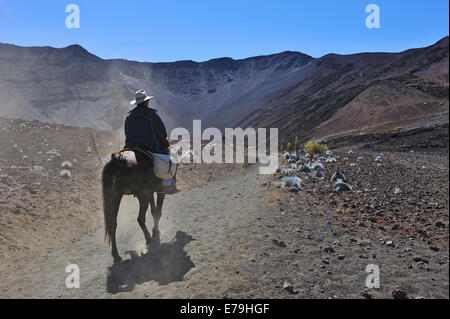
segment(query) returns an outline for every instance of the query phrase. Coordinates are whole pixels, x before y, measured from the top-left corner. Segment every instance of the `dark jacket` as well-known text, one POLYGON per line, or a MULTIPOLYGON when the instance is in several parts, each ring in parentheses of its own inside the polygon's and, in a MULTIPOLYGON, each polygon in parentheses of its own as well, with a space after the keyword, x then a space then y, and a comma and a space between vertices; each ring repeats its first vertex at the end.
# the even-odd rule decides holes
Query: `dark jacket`
POLYGON ((167 139, 167 133, 166 128, 156 110, 143 106, 138 106, 129 112, 129 113, 125 121, 125 136, 126 134, 125 148, 130 148, 134 146, 138 146, 143 147, 154 153, 169 154, 167 148, 169 147, 169 143, 167 139))

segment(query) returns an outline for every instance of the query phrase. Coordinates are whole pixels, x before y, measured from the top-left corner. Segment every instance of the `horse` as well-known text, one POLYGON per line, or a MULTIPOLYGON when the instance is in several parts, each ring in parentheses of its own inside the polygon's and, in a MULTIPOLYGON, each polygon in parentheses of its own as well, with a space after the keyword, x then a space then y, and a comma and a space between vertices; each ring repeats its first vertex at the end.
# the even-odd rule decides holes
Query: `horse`
POLYGON ((111 254, 114 260, 114 264, 122 261, 117 249, 116 240, 117 218, 121 200, 124 195, 134 195, 139 201, 140 208, 137 220, 139 225, 143 231, 147 246, 153 243, 159 243, 160 233, 159 226, 165 194, 156 192, 161 185, 162 180, 156 176, 153 170, 153 160, 146 155, 140 152, 131 150, 125 150, 120 152, 111 154, 109 161, 105 164, 102 173, 103 204, 105 231, 105 242, 111 245, 111 254), (151 236, 146 226, 146 214, 149 204, 154 221, 154 227, 151 236), (155 191, 157 194, 156 205, 155 202, 155 191))

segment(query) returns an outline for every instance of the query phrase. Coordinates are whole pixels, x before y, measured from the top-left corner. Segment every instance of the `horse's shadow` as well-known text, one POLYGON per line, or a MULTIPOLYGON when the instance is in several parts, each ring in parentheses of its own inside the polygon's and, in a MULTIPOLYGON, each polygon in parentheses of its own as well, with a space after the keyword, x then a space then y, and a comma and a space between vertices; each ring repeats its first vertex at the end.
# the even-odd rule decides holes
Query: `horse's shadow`
POLYGON ((185 233, 178 231, 174 239, 169 243, 165 243, 152 245, 146 253, 139 255, 134 251, 129 251, 131 258, 108 268, 106 291, 110 293, 128 292, 133 290, 136 284, 140 284, 154 280, 160 284, 165 285, 177 281, 182 281, 184 276, 189 270, 195 266, 188 255, 184 250, 185 245, 190 242, 193 238, 185 233))

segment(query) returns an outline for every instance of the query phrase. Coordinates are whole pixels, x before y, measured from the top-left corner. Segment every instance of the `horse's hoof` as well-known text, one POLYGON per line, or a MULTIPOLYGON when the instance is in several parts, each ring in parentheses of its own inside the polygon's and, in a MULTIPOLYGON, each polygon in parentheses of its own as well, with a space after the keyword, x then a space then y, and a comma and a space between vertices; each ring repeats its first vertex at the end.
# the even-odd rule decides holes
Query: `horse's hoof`
POLYGON ((122 262, 122 258, 119 256, 115 257, 114 258, 114 264, 116 264, 122 262))
POLYGON ((152 237, 151 241, 150 242, 149 247, 151 246, 156 247, 154 246, 159 246, 160 244, 160 238, 158 237, 154 237, 156 236, 152 237))

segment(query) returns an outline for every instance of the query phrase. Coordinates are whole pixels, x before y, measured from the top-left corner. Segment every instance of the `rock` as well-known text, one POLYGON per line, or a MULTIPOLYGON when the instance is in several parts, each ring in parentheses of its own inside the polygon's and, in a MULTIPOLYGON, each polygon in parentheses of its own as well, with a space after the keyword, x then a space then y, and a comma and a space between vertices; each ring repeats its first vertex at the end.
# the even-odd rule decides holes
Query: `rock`
POLYGON ((334 157, 332 157, 325 160, 327 161, 325 162, 330 163, 336 163, 336 158, 334 157))
POLYGON ((289 174, 293 173, 293 169, 292 168, 282 167, 280 169, 280 173, 283 175, 291 175, 289 174))
POLYGON ((335 183, 334 187, 336 192, 349 191, 351 190, 351 186, 345 183, 341 182, 336 182, 338 183, 335 183))
POLYGON ((313 170, 320 170, 324 169, 324 165, 322 163, 318 162, 314 162, 310 164, 309 167, 313 170))
POLYGON ((345 183, 349 183, 348 182, 344 174, 340 172, 339 168, 332 176, 330 180, 332 182, 338 182, 336 181, 340 180, 345 183))
POLYGON ((441 221, 437 221, 435 224, 436 227, 440 227, 445 228, 445 224, 441 221))
POLYGON ((288 281, 284 281, 283 285, 283 289, 292 294, 298 294, 298 292, 294 287, 292 283, 288 281))
POLYGON ((353 150, 348 150, 348 154, 353 154, 353 150))
POLYGON ((70 170, 66 169, 62 169, 60 172, 59 177, 66 178, 71 178, 71 174, 70 170))
POLYGON ((373 299, 373 297, 371 293, 367 290, 364 290, 361 294, 361 296, 365 297, 367 299, 373 299))
POLYGON ((315 176, 318 178, 325 178, 325 177, 324 173, 320 170, 317 170, 315 176))
POLYGON ((279 240, 277 239, 273 239, 272 242, 276 245, 283 248, 287 247, 287 246, 284 241, 279 240))
POLYGON ((325 252, 328 253, 334 253, 334 251, 335 251, 333 247, 330 246, 326 246, 324 249, 325 252))
POLYGON ((395 247, 394 243, 392 242, 394 241, 386 241, 386 245, 391 247, 395 247))
POLYGON ((301 180, 299 177, 293 176, 286 176, 282 178, 281 183, 285 186, 289 187, 293 188, 292 187, 300 189, 301 180))
POLYGON ((439 251, 439 248, 436 246, 430 246, 429 248, 434 251, 439 251))
POLYGON ((289 192, 294 193, 298 193, 299 192, 299 188, 295 187, 290 187, 289 190, 289 192))
POLYGON ((300 171, 303 172, 311 172, 311 170, 310 166, 306 164, 302 164, 301 168, 300 166, 300 171))
POLYGON ((414 261, 419 263, 420 262, 424 263, 428 263, 428 260, 423 258, 423 257, 416 255, 414 255, 413 258, 414 261))
POLYGON ((422 259, 420 256, 415 255, 414 254, 413 259, 415 262, 419 262, 423 260, 422 259))
POLYGON ((72 170, 72 163, 69 161, 63 161, 61 165, 61 168, 70 170, 71 168, 72 170))
POLYGON ((345 258, 345 256, 343 255, 339 255, 338 258, 338 260, 344 260, 345 258))
POLYGON ((378 156, 373 160, 376 162, 382 162, 383 160, 384 159, 380 156, 378 156))
POLYGON ((355 163, 350 163, 349 166, 351 167, 355 167, 358 165, 355 163))
POLYGON ((407 292, 401 289, 395 289, 392 293, 393 298, 396 299, 405 299, 409 298, 407 296, 407 292))
POLYGON ((358 157, 357 160, 360 161, 364 161, 364 158, 362 157, 358 157))

